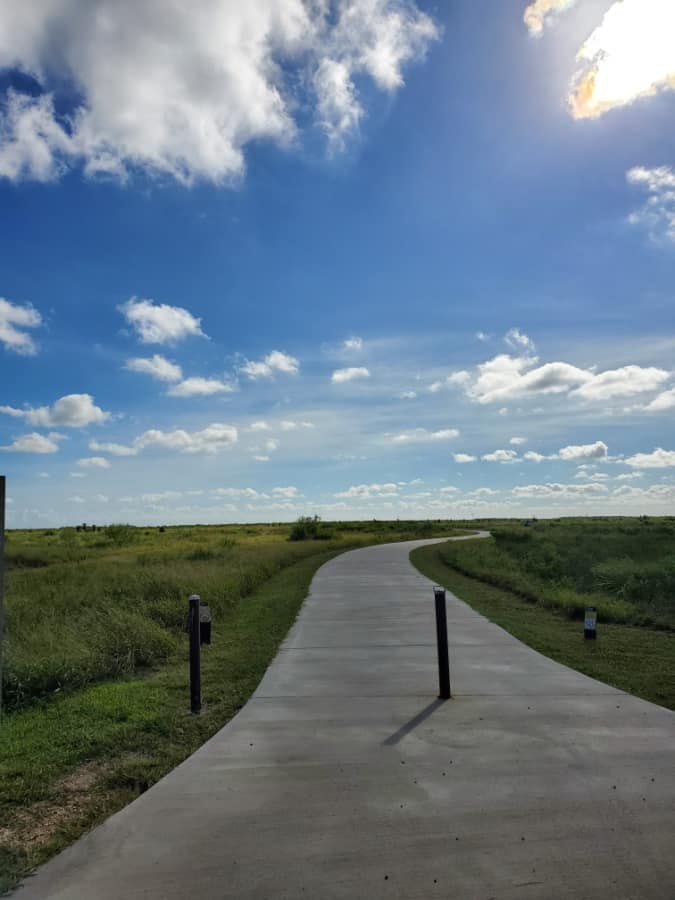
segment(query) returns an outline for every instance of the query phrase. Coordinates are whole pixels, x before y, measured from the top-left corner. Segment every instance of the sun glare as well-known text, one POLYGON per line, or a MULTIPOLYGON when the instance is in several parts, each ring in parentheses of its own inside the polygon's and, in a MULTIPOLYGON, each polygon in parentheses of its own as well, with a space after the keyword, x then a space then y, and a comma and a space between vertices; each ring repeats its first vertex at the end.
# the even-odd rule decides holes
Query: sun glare
POLYGON ((628 104, 640 97, 651 95, 664 88, 675 88, 675 3, 671 0, 623 0, 614 4, 607 12, 600 26, 592 33, 579 52, 577 57, 583 64, 575 78, 569 98, 570 109, 575 118, 591 118, 599 116, 608 110, 628 104))

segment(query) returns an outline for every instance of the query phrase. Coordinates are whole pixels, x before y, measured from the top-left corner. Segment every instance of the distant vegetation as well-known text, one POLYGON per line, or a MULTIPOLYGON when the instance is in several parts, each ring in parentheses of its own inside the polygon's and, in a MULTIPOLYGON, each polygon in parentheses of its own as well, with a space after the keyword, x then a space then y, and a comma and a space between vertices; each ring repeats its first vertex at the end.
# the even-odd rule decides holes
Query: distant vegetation
POLYGON ((587 605, 597 606, 599 621, 625 623, 675 630, 675 519, 643 519, 562 520, 493 527, 494 539, 448 545, 442 551, 443 559, 458 571, 509 590, 529 601, 562 611, 571 618, 581 618, 587 605))

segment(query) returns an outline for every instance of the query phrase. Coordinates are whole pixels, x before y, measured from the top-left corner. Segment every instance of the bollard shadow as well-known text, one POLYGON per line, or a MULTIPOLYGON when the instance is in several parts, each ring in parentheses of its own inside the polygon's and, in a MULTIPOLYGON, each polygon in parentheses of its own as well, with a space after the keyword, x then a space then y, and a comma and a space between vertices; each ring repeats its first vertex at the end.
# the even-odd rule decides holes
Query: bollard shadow
POLYGON ((439 698, 431 703, 389 737, 383 741, 383 746, 394 746, 403 738, 410 733, 423 722, 428 718, 441 706, 447 701, 439 698))

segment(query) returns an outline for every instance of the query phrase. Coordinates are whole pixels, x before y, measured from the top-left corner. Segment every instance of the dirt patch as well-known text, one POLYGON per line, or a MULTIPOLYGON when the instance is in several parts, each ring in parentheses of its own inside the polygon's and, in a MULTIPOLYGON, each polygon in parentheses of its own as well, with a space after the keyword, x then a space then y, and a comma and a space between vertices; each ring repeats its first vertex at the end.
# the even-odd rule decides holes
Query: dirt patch
POLYGON ((93 812, 105 802, 105 791, 99 788, 109 768, 105 763, 91 762, 83 765, 63 779, 55 783, 52 796, 49 800, 37 802, 25 808, 16 810, 10 825, 0 827, 0 844, 8 848, 28 852, 38 849, 52 841, 59 831, 67 827, 91 818, 93 812))

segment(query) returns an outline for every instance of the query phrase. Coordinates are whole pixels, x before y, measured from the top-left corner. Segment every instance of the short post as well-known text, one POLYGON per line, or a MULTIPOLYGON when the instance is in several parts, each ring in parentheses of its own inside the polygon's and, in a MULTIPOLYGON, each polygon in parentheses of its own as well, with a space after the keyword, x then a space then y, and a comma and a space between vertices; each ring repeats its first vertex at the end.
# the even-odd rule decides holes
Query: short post
POLYGON ((196 714, 201 711, 201 682, 200 659, 200 596, 195 594, 189 597, 189 656, 191 713, 196 714))
POLYGON ((447 699, 451 698, 450 681, 448 640, 447 628, 446 595, 445 588, 436 586, 434 590, 438 657, 439 679, 439 699, 447 699))
POLYGON ((584 623, 584 640, 595 640, 597 636, 597 611, 595 607, 586 607, 584 623))

